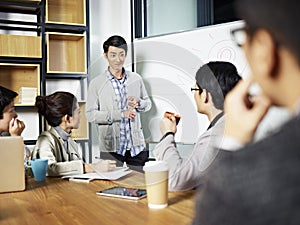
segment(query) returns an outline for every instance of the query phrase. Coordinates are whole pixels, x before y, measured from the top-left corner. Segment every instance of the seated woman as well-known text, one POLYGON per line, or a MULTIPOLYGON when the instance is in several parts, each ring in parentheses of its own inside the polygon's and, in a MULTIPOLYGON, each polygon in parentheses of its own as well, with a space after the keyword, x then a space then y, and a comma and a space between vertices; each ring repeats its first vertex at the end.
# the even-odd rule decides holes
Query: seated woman
POLYGON ((97 163, 93 164, 89 164, 83 163, 82 159, 78 151, 78 145, 71 138, 72 129, 78 129, 80 122, 80 109, 76 97, 72 94, 68 92, 56 92, 47 96, 37 96, 35 105, 38 109, 39 114, 44 116, 51 128, 47 131, 40 134, 32 153, 32 158, 48 158, 48 176, 59 176, 84 173, 89 172, 102 172, 114 170, 116 166, 116 161, 108 160, 101 160, 97 163))

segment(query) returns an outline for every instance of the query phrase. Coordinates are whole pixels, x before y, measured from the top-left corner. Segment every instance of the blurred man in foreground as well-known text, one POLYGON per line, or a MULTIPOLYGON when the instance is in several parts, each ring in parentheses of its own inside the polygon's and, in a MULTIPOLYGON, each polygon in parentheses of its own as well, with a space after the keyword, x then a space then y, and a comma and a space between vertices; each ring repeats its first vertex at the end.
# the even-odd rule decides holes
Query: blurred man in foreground
POLYGON ((233 36, 238 44, 243 47, 253 75, 247 80, 240 83, 225 99, 225 109, 226 115, 225 122, 226 142, 228 149, 237 146, 244 146, 243 150, 238 152, 221 151, 207 175, 207 182, 200 191, 197 201, 195 216, 193 224, 241 224, 245 225, 272 224, 300 224, 300 114, 300 45, 299 38, 300 28, 298 24, 300 2, 296 0, 238 0, 236 6, 239 16, 245 20, 245 27, 232 31, 233 36), (258 125, 267 112, 270 105, 282 106, 288 108, 293 115, 292 119, 282 126, 278 132, 256 143, 251 143, 255 131, 258 125), (258 82, 264 94, 258 96, 249 96, 249 88, 253 82, 258 82), (230 107, 234 103, 235 107, 230 107))

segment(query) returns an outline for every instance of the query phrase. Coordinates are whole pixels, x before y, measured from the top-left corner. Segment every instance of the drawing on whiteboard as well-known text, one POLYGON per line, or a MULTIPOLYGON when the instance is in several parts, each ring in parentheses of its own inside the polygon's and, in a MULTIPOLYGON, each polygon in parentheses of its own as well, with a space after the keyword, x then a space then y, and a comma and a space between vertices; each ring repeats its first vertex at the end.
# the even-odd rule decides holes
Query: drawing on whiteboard
POLYGON ((238 65, 239 69, 239 73, 242 74, 246 71, 247 63, 245 59, 244 54, 241 50, 236 48, 237 47, 233 47, 232 42, 231 40, 223 40, 218 42, 217 42, 213 45, 208 53, 208 61, 227 61, 235 64, 238 65))

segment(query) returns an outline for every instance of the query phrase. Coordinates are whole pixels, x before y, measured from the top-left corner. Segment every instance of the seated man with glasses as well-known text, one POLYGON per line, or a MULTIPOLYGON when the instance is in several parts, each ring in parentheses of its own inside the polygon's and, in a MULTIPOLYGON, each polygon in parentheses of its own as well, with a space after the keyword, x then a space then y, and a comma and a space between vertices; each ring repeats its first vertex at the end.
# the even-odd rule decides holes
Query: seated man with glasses
POLYGON ((241 78, 238 74, 236 67, 232 64, 228 62, 210 62, 200 67, 196 74, 196 82, 195 87, 190 89, 195 92, 194 97, 198 113, 205 114, 210 122, 210 124, 206 131, 198 139, 190 156, 186 158, 182 158, 177 150, 174 138, 176 131, 176 122, 175 117, 171 117, 171 119, 165 118, 161 119, 160 127, 163 137, 160 142, 155 148, 153 152, 155 156, 156 160, 163 160, 167 162, 169 167, 169 190, 173 191, 188 190, 197 187, 201 182, 201 178, 206 170, 211 164, 218 153, 224 131, 224 120, 223 111, 224 99, 228 92, 238 83, 241 78))

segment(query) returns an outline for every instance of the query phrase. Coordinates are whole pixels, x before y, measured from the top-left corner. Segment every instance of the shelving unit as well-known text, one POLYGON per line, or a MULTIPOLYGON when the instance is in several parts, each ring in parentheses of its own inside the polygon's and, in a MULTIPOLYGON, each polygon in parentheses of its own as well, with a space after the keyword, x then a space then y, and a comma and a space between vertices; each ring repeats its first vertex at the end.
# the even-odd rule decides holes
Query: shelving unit
POLYGON ((35 140, 42 129, 42 120, 36 112, 34 108, 34 96, 42 94, 43 90, 42 89, 42 70, 41 70, 43 62, 42 49, 43 36, 41 35, 40 24, 40 16, 42 9, 41 1, 21 0, 6 0, 0 2, 0 81, 1 85, 12 90, 13 90, 19 94, 15 101, 16 108, 20 119, 24 120, 27 125, 23 135, 26 145, 34 144, 35 140), (32 99, 26 98, 30 95, 24 95, 24 88, 33 88, 37 91, 32 95, 32 99), (24 19, 19 18, 24 15, 24 19), (21 87, 23 91, 20 93, 21 87))
POLYGON ((54 33, 47 33, 47 73, 72 73, 85 74, 87 73, 86 52, 86 40, 85 35, 78 34, 54 33))
POLYGON ((86 26, 86 2, 82 0, 47 0, 46 3, 46 23, 50 23, 75 25, 79 25, 86 26))
POLYGON ((0 34, 0 56, 13 57, 22 57, 41 58, 42 56, 41 41, 41 37, 37 36, 14 35, 6 34, 0 34))
POLYGON ((84 102, 77 102, 79 103, 80 111, 81 111, 80 116, 81 121, 79 129, 73 130, 72 133, 72 138, 76 140, 87 140, 89 137, 89 129, 88 122, 85 116, 85 111, 86 103, 84 102))
POLYGON ((1 7, 1 11, 11 12, 16 13, 14 12, 27 13, 33 13, 37 12, 37 9, 39 9, 42 0, 2 0, 0 3, 1 7))
MULTIPOLYGON (((38 95, 44 95, 49 94, 46 83, 48 80, 51 85, 51 92, 68 89, 67 87, 60 88, 59 82, 67 80, 74 80, 69 85, 73 85, 74 81, 80 83, 75 87, 80 87, 80 90, 73 90, 71 86, 68 91, 72 92, 78 99, 81 110, 81 124, 79 129, 73 131, 73 137, 81 144, 84 152, 89 139, 89 125, 85 117, 85 108, 86 92, 88 81, 89 65, 89 0, 5 0, 0 2, 0 84, 15 91, 20 94, 21 87, 36 88, 38 95), (57 90, 55 86, 56 81, 58 83, 57 90), (23 17, 27 19, 18 19, 23 17)), ((39 130, 38 134, 47 128, 46 123, 43 118, 39 117, 36 112, 33 101, 30 103, 20 103, 17 97, 15 103, 18 112, 24 112, 24 117, 28 118, 32 115, 34 121, 38 121, 39 130)), ((26 137, 25 142, 34 144, 37 137, 26 137)), ((30 121, 25 121, 26 124, 30 124, 30 121)), ((37 135, 32 131, 28 133, 37 135)))
MULTIPOLYGON (((72 131, 72 138, 81 144, 83 157, 91 162, 91 153, 87 158, 86 151, 87 147, 91 152, 91 147, 85 145, 89 143, 89 134, 90 126, 85 117, 85 108, 86 92, 88 81, 87 82, 89 71, 89 4, 89 0, 45 0, 45 16, 42 21, 45 28, 45 35, 44 56, 47 60, 45 61, 44 70, 45 78, 48 82, 48 86, 52 84, 51 91, 52 93, 55 89, 54 85, 57 81, 56 90, 66 90, 72 93, 77 97, 81 111, 81 122, 79 128, 72 131), (72 86, 72 90, 66 88, 66 83, 72 86), (78 85, 73 85, 74 79, 78 81, 78 85), (68 81, 72 80, 72 82, 65 82, 68 81), (64 86, 62 88, 60 83, 64 86)), ((45 85, 46 92, 47 94, 47 88, 45 85)))
POLYGON ((85 104, 88 80, 89 69, 89 0, 45 0, 45 27, 45 39, 46 43, 44 51, 47 59, 44 73, 46 74, 45 79, 51 84, 51 92, 54 92, 53 83, 60 82, 65 86, 67 80, 74 79, 78 81, 80 85, 74 86, 70 90, 58 84, 56 90, 66 90, 72 93, 77 97, 81 111, 81 121, 79 129, 72 130, 72 136, 77 142, 81 142, 83 147, 89 140, 89 124, 85 117, 85 104))
POLYGON ((20 97, 21 95, 20 91, 22 87, 27 87, 34 88, 38 89, 36 94, 40 94, 40 65, 38 64, 14 64, 0 63, 0 81, 1 85, 18 93, 19 93, 15 100, 15 105, 18 106, 34 106, 34 100, 33 98, 31 103, 25 103, 20 101, 20 97))

